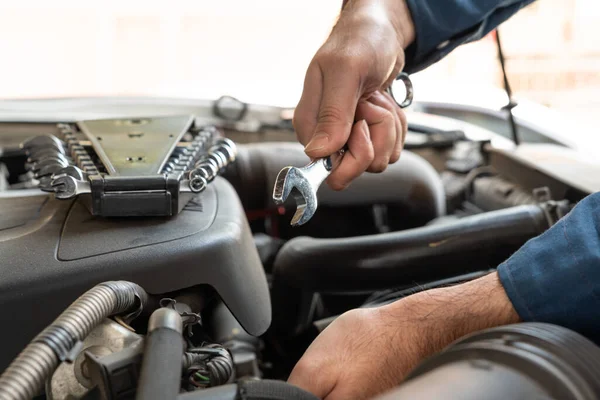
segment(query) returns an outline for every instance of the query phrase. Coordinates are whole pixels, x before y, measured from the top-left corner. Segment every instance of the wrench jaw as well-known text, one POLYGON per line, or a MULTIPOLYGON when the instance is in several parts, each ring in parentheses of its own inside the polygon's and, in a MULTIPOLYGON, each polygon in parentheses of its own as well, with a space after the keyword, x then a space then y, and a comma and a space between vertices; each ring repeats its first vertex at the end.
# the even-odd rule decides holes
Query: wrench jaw
POLYGON ((291 221, 291 226, 299 226, 304 224, 310 220, 314 214, 317 208, 317 198, 316 193, 311 186, 307 178, 300 168, 293 167, 286 167, 281 170, 276 178, 273 195, 274 202, 278 205, 283 205, 291 194, 296 204, 296 211, 291 221))
POLYGON ((278 174, 276 178, 274 187, 273 196, 274 203, 278 205, 283 205, 287 199, 291 191, 291 186, 289 183, 290 179, 288 179, 290 173, 295 167, 284 167, 278 174))
POLYGON ((76 196, 76 185, 75 178, 66 174, 63 174, 56 176, 52 179, 51 184, 52 191, 54 191, 56 198, 61 199, 68 199, 72 198, 76 196))
POLYGON ((316 194, 311 193, 311 195, 306 196, 301 193, 295 186, 292 190, 292 194, 296 202, 297 208, 295 213, 292 219, 290 224, 293 226, 299 226, 304 224, 310 220, 313 216, 317 208, 317 201, 316 194))
POLYGON ((89 182, 85 181, 81 181, 66 173, 63 173, 56 176, 53 176, 51 182, 51 188, 55 193, 55 198, 63 200, 73 198, 82 194, 91 193, 89 182))

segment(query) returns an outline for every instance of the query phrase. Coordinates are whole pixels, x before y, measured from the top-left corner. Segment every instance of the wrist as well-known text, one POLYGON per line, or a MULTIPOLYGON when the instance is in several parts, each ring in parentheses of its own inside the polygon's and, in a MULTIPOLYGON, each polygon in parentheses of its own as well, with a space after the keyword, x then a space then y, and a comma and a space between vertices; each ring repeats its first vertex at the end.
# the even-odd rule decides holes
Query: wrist
POLYGON ((383 0, 384 5, 388 11, 388 15, 390 16, 391 22, 394 27, 400 43, 404 51, 415 39, 415 28, 411 13, 405 0, 383 0))
POLYGON ((414 25, 410 11, 405 0, 344 0, 342 3, 343 17, 354 18, 365 20, 369 20, 378 25, 382 26, 389 24, 393 30, 398 42, 403 50, 407 48, 414 40, 415 36, 415 30, 414 25))

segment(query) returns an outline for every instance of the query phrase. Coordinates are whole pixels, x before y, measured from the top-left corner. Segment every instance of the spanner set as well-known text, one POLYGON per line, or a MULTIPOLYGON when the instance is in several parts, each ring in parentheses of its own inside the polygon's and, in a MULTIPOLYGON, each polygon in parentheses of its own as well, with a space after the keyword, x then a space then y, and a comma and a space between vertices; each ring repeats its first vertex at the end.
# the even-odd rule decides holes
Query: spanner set
POLYGON ((215 127, 195 127, 193 116, 175 116, 170 117, 139 119, 111 119, 82 121, 72 124, 57 124, 58 134, 37 136, 27 140, 20 145, 27 153, 27 167, 41 190, 54 193, 57 199, 70 199, 81 195, 92 215, 116 217, 135 216, 169 216, 178 214, 194 195, 201 192, 236 159, 236 145, 230 140, 221 136, 215 127))

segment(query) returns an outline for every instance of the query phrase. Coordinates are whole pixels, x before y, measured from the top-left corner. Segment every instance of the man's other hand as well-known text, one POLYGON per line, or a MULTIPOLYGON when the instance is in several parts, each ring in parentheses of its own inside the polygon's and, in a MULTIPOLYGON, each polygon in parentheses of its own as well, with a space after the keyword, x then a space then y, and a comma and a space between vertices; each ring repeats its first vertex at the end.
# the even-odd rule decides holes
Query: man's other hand
POLYGON ((314 394, 321 399, 332 400, 351 399, 356 400, 369 399, 400 384, 403 379, 420 361, 445 347, 455 340, 467 334, 491 327, 519 322, 519 318, 508 298, 496 273, 492 273, 480 279, 452 287, 430 290, 416 294, 382 307, 352 310, 339 317, 319 335, 306 351, 290 375, 289 382, 314 394))
POLYGON ((305 147, 306 154, 313 159, 333 155, 347 144, 347 151, 341 163, 328 178, 328 184, 335 190, 342 190, 354 179, 364 172, 381 172, 399 159, 404 142, 407 126, 405 115, 385 90, 393 81, 404 66, 404 50, 414 39, 414 29, 407 6, 403 0, 348 0, 338 21, 324 45, 319 49, 308 67, 305 79, 303 93, 294 114, 294 126, 299 140, 305 147))

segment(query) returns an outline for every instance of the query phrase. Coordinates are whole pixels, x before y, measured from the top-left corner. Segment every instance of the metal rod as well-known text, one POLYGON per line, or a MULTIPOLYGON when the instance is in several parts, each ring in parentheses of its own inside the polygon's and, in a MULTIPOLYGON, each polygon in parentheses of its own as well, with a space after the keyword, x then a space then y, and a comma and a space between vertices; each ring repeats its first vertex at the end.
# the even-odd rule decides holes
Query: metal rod
POLYGON ((497 28, 495 36, 498 51, 498 55, 502 71, 505 91, 507 94, 509 101, 507 105, 502 108, 508 111, 508 116, 513 140, 516 145, 520 144, 517 125, 513 114, 512 110, 517 104, 514 100, 512 96, 512 91, 508 79, 505 63, 505 59, 501 43, 499 30, 497 28))

